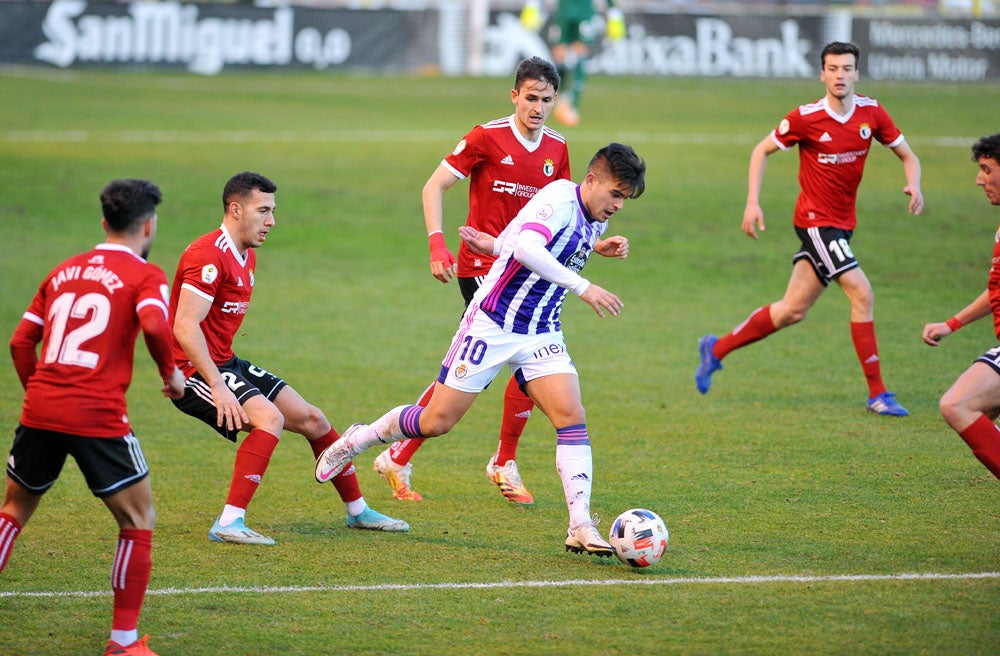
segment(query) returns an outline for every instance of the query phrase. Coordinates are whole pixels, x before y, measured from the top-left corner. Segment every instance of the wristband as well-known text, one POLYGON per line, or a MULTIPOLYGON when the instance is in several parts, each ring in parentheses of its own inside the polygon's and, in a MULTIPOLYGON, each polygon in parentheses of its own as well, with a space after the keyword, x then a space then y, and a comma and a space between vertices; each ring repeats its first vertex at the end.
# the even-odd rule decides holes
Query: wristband
POLYGON ((945 323, 954 333, 956 331, 964 325, 957 317, 958 316, 954 316, 945 323))

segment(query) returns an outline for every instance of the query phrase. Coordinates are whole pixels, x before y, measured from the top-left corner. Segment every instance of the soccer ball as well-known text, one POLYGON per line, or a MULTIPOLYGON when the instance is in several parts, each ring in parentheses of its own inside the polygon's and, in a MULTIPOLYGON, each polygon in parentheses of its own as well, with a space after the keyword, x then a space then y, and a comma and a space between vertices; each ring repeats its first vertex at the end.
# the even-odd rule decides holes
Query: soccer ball
POLYGON ((667 547, 669 536, 665 523, 656 513, 645 509, 630 509, 620 514, 612 524, 609 534, 609 542, 615 550, 617 557, 623 562, 637 568, 651 566, 658 562, 664 554, 667 547))

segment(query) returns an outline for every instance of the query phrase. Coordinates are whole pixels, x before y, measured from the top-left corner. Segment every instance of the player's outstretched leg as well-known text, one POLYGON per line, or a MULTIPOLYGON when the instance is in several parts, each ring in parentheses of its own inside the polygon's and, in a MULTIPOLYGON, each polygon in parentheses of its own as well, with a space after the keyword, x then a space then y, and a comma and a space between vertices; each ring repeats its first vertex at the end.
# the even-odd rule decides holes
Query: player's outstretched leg
POLYGON ((713 347, 718 339, 716 336, 708 334, 703 336, 699 340, 699 355, 700 363, 695 374, 695 378, 697 389, 703 394, 707 393, 711 385, 713 372, 723 369, 721 361, 713 354, 713 347))

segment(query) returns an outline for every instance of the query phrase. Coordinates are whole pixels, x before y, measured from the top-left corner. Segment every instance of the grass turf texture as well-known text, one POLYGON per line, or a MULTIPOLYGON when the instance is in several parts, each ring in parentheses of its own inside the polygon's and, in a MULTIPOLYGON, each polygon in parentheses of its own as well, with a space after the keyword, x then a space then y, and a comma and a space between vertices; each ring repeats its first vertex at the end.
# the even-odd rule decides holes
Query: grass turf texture
MULTIPOLYGON (((740 233, 749 150, 790 109, 823 93, 820 83, 597 78, 589 85, 580 127, 566 130, 577 180, 594 150, 612 140, 630 142, 648 162, 647 192, 612 220, 611 232, 632 240, 628 261, 591 261, 585 274, 626 302, 622 316, 600 320, 580 301, 568 299, 563 324, 580 373, 595 457, 594 509, 608 526, 618 512, 637 505, 660 512, 671 530, 670 548, 660 564, 641 572, 563 552, 566 510, 553 462, 554 433, 542 415, 530 420, 517 460, 537 503, 528 510, 507 505, 483 473, 499 425, 502 385, 489 389, 455 430, 418 453, 413 485, 426 496, 420 504, 396 502, 371 468, 374 450, 356 461, 370 505, 411 522, 409 535, 349 531, 333 489, 313 483, 311 455, 299 436, 284 435, 247 522, 278 540, 272 549, 210 544, 205 535, 225 499, 234 448, 159 397, 155 368, 141 351, 130 397, 132 418, 151 466, 158 514, 153 575, 139 628, 161 654, 309 654, 330 649, 349 654, 551 654, 994 653, 1000 638, 1000 581, 996 578, 881 578, 904 573, 956 575, 1000 571, 998 484, 940 419, 936 400, 973 358, 997 342, 987 320, 964 329, 933 350, 919 340, 924 322, 949 318, 984 288, 998 212, 975 186, 969 144, 995 129, 987 109, 1000 100, 1000 87, 860 83, 858 89, 885 103, 923 162, 927 209, 921 218, 907 215, 901 166, 888 150, 874 148, 858 200, 860 226, 852 245, 877 291, 876 320, 886 382, 913 415, 905 420, 872 416, 864 410, 866 391, 849 337, 847 299, 834 287, 801 324, 729 357, 706 397, 693 384, 698 335, 725 331, 783 292, 796 243, 789 222, 796 192, 797 154, 771 157, 762 200, 769 228, 755 244, 740 233)), ((427 271, 419 193, 431 170, 473 124, 509 113, 509 80, 229 74, 216 77, 6 69, 0 75, 8 102, 0 105, 0 216, 9 248, 0 262, 0 327, 9 335, 43 275, 60 260, 100 241, 98 191, 113 177, 149 177, 165 191, 152 259, 171 275, 180 252, 193 238, 219 225, 221 185, 237 170, 259 170, 279 183, 277 226, 261 250, 253 307, 236 342, 237 352, 287 379, 341 429, 414 399, 435 374, 461 311, 458 289, 435 282, 427 271)), ((0 582, 0 654, 95 654, 106 639, 110 618, 109 573, 116 531, 71 461, 18 542, 0 582)), ((12 367, 0 367, 0 404, 11 436, 22 393, 12 367)), ((452 248, 467 207, 464 182, 446 197, 447 236, 452 248)))

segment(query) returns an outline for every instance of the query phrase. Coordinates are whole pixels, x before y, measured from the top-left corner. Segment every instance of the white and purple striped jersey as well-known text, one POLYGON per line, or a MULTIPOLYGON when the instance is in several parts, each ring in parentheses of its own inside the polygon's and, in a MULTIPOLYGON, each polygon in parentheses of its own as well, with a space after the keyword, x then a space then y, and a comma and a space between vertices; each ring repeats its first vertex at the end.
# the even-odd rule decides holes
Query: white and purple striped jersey
POLYGON ((578 185, 570 180, 557 180, 545 186, 531 199, 497 238, 500 243, 499 254, 469 306, 475 305, 505 331, 520 334, 539 334, 560 330, 559 314, 568 289, 539 276, 514 257, 521 232, 534 231, 546 239, 546 249, 564 268, 579 274, 591 255, 595 243, 607 229, 607 221, 598 221, 589 216, 580 198, 578 185))

